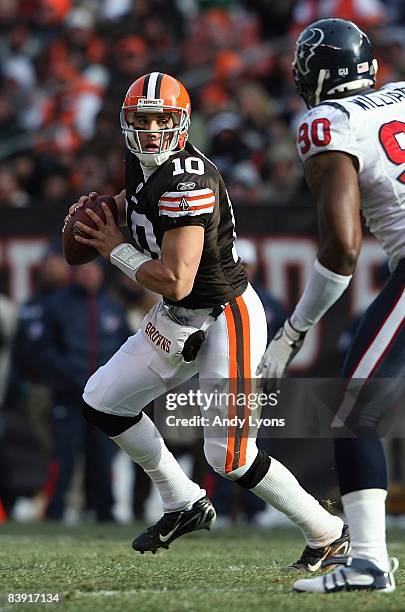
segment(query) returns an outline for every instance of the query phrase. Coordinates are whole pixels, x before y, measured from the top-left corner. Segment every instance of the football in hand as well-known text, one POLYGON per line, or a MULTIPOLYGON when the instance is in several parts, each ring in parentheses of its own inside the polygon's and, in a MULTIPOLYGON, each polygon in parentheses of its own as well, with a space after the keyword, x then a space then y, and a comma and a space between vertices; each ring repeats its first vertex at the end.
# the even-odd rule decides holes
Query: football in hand
POLYGON ((78 221, 94 229, 98 229, 95 223, 86 212, 86 208, 90 208, 106 223, 106 217, 101 204, 105 202, 113 215, 115 223, 118 225, 118 209, 116 201, 114 197, 107 195, 102 195, 91 200, 82 207, 76 209, 73 215, 69 216, 62 230, 62 240, 64 256, 68 264, 73 265, 83 265, 93 260, 99 256, 98 250, 93 247, 83 244, 77 241, 74 236, 80 234, 91 239, 91 237, 79 230, 74 224, 78 221))

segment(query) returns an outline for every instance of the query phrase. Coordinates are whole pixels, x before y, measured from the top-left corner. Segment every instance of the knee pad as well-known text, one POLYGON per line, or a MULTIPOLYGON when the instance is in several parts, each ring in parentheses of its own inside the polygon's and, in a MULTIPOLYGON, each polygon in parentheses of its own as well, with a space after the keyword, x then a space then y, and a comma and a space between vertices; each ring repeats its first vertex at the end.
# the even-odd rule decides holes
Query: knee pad
POLYGON ((235 471, 225 472, 226 450, 223 445, 214 441, 206 440, 204 446, 204 450, 207 461, 212 468, 220 475, 239 484, 241 487, 250 489, 254 487, 259 483, 269 470, 271 459, 267 453, 261 450, 258 450, 256 457, 248 469, 242 476, 237 476, 243 466, 239 466, 235 471))
POLYGON ((104 432, 108 436, 112 438, 119 435, 131 427, 138 422, 139 422, 142 417, 142 411, 134 417, 126 417, 103 412, 97 410, 90 406, 84 401, 82 403, 82 413, 85 419, 90 423, 94 425, 104 432))
POLYGON ((256 457, 249 469, 245 472, 246 473, 235 481, 237 484, 243 488, 251 489, 255 487, 264 477, 267 473, 270 467, 271 461, 271 457, 267 453, 260 449, 259 449, 256 457))

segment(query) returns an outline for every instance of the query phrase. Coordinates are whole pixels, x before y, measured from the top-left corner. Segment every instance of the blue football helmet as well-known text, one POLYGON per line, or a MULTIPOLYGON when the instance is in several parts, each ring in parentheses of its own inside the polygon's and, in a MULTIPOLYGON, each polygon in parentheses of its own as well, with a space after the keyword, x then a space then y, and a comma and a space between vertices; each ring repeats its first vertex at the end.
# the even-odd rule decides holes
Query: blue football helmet
POLYGON ((311 24, 305 28, 297 39, 293 64, 293 74, 298 92, 304 99, 308 108, 315 106, 324 100, 336 97, 340 94, 365 87, 374 87, 378 64, 373 57, 372 48, 369 37, 352 22, 340 19, 322 19, 311 24))

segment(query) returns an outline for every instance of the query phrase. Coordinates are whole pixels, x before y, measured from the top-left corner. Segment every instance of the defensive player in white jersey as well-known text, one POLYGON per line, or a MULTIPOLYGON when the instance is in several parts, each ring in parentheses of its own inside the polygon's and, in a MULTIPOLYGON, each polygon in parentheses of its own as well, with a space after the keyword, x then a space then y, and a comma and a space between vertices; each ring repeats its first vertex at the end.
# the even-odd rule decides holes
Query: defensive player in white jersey
POLYGON ((385 505, 387 482, 385 458, 376 427, 389 400, 388 395, 367 399, 365 392, 371 388, 381 394, 379 379, 389 379, 392 397, 404 394, 405 345, 405 82, 392 83, 378 90, 374 89, 377 66, 368 37, 352 22, 336 19, 327 19, 314 22, 302 32, 297 41, 293 69, 296 84, 309 109, 298 130, 297 146, 304 164, 306 180, 317 200, 320 234, 319 252, 304 292, 291 316, 269 344, 258 369, 263 376, 273 380, 282 377, 288 365, 303 344, 306 333, 340 297, 349 285, 360 249, 362 237, 361 215, 389 257, 390 279, 365 314, 347 356, 343 371, 349 386, 361 388, 361 396, 346 393, 331 425, 337 432, 343 425, 349 427, 356 437, 334 439, 337 470, 344 509, 351 533, 352 561, 319 578, 299 580, 294 585, 295 590, 321 593, 357 589, 377 589, 387 592, 395 590, 393 572, 398 562, 388 560, 385 536, 385 505))
MULTIPOLYGON (((315 561, 305 569, 316 571, 327 556, 348 550, 348 530, 341 519, 328 513, 312 496, 305 492, 294 477, 283 465, 256 446, 256 427, 249 422, 247 394, 254 391, 254 374, 266 345, 266 321, 263 307, 256 293, 248 283, 245 271, 234 249, 235 228, 231 204, 222 178, 213 163, 187 141, 191 113, 189 96, 184 86, 170 75, 154 72, 137 79, 127 91, 121 113, 121 124, 127 148, 125 189, 116 198, 122 223, 127 223, 132 238, 128 244, 105 206, 106 224, 89 208, 87 212, 97 225, 96 231, 76 222, 77 228, 90 234, 91 238, 77 237, 78 242, 90 244, 135 282, 162 295, 162 300, 146 316, 141 330, 128 340, 106 365, 99 369, 89 380, 84 391, 85 417, 101 429, 144 469, 158 487, 163 503, 164 517, 134 540, 133 549, 142 552, 167 548, 172 541, 189 531, 211 527, 215 520, 215 510, 202 489, 188 478, 166 447, 156 427, 142 409, 152 400, 199 373, 201 385, 206 392, 229 392, 229 401, 202 405, 206 459, 215 470, 284 512, 303 532, 308 545, 317 551, 315 561), (226 422, 239 417, 240 427, 226 422)), ((89 198, 83 196, 77 205, 85 205, 89 198)))

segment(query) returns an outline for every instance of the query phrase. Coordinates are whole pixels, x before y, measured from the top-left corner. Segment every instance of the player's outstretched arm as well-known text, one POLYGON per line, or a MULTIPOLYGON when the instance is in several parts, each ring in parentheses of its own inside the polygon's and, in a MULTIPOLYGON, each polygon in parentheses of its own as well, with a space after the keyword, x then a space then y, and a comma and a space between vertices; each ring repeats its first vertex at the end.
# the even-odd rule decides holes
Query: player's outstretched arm
POLYGON ((305 164, 305 174, 307 182, 317 201, 319 233, 320 242, 317 260, 303 294, 290 318, 276 334, 270 343, 257 369, 257 374, 262 374, 263 378, 276 379, 283 377, 289 364, 303 345, 305 334, 312 325, 319 321, 328 309, 338 300, 349 284, 361 247, 360 197, 356 164, 354 158, 344 152, 327 152, 310 157, 305 164))

